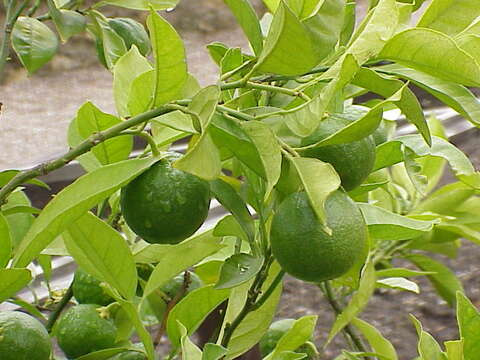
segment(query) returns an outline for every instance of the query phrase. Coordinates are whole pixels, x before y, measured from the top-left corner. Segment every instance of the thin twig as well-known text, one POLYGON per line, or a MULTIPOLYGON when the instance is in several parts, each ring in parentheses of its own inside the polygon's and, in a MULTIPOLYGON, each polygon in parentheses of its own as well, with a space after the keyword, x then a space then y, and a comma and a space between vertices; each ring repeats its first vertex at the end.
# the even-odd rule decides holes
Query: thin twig
POLYGON ((55 309, 50 315, 47 322, 46 327, 47 331, 50 333, 52 330, 55 323, 63 310, 69 302, 73 296, 73 288, 71 284, 70 286, 65 293, 55 309))

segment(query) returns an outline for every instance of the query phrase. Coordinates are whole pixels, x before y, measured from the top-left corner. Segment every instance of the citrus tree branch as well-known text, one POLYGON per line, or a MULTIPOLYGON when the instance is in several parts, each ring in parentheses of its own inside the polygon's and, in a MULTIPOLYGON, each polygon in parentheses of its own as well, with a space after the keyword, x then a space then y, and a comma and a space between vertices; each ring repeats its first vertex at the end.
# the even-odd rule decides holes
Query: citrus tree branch
POLYGON ((54 310, 50 315, 47 322, 46 327, 47 331, 50 333, 52 330, 55 323, 63 310, 69 302, 73 296, 73 288, 71 284, 70 286, 54 310))
POLYGON ((106 140, 116 136, 127 129, 145 122, 153 118, 175 110, 166 105, 138 115, 120 123, 106 130, 94 134, 74 148, 69 151, 62 156, 54 160, 42 163, 32 168, 19 173, 7 183, 4 187, 0 189, 0 206, 5 203, 7 196, 19 186, 23 184, 29 180, 39 176, 44 175, 64 166, 100 143, 106 140))

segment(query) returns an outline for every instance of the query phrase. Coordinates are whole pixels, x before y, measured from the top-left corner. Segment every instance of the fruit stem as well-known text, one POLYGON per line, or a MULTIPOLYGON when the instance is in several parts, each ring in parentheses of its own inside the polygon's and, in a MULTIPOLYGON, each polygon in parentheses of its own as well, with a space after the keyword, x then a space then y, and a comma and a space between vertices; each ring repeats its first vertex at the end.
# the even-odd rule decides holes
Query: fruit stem
MULTIPOLYGON (((318 285, 323 291, 328 302, 334 311, 337 316, 342 313, 343 309, 342 305, 336 299, 332 289, 330 281, 326 281, 318 285)), ((365 353, 369 352, 368 351, 360 336, 353 327, 349 324, 347 324, 342 331, 347 335, 347 339, 350 338, 354 344, 355 350, 365 353)), ((366 357, 364 358, 372 360, 370 357, 366 357)))
POLYGON ((48 319, 47 323, 45 327, 49 333, 51 332, 55 323, 63 310, 69 302, 73 296, 73 288, 71 284, 54 310, 50 315, 48 319))
POLYGON ((136 135, 144 138, 150 146, 153 156, 157 156, 161 155, 156 144, 155 141, 151 135, 144 131, 135 131, 125 130, 118 135, 122 135, 124 134, 129 135, 136 135))

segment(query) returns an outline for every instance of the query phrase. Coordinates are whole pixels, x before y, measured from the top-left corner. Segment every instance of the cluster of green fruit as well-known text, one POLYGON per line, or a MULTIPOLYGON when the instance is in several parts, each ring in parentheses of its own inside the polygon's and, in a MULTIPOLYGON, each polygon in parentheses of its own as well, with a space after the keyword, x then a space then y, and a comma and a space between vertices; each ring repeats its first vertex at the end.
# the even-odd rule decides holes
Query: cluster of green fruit
MULTIPOLYGON (((347 272, 357 260, 365 245, 367 234, 366 226, 360 211, 347 193, 362 184, 373 169, 375 158, 375 148, 376 144, 386 141, 385 129, 379 128, 375 134, 349 143, 308 148, 300 155, 318 159, 331 164, 337 172, 341 180, 342 188, 332 193, 325 202, 326 226, 320 223, 309 201, 307 194, 303 191, 283 194, 284 198, 273 218, 270 235, 271 246, 275 258, 288 273, 302 280, 316 282, 332 279, 340 276, 347 272), (331 233, 326 232, 326 228, 330 229, 331 233)), ((195 176, 174 168, 171 161, 178 159, 177 155, 160 161, 130 183, 122 191, 122 212, 126 222, 135 233, 149 243, 172 244, 179 243, 191 235, 202 225, 208 214, 210 199, 209 184, 195 176)), ((320 142, 354 121, 347 114, 333 114, 323 120, 313 134, 301 140, 303 147, 320 142)))
MULTIPOLYGON (((100 281, 79 268, 75 273, 72 285, 73 295, 78 303, 65 311, 53 329, 53 333, 56 337, 59 346, 69 359, 74 359, 92 352, 114 347, 117 340, 117 329, 113 321, 109 317, 108 309, 103 308, 114 302, 114 299, 105 292, 100 281)), ((12 311, 0 313, 0 360, 49 360, 52 351, 52 347, 49 335, 46 329, 36 318, 21 312, 12 311)), ((202 286, 200 278, 194 273, 189 273, 189 283, 184 291, 184 275, 180 274, 173 278, 162 286, 160 290, 166 303, 176 298, 179 293, 184 296, 189 292, 202 286)), ((129 347, 137 350, 124 351, 114 356, 109 360, 146 360, 143 344, 134 344, 129 347)), ((139 276, 145 276, 145 272, 139 276)))

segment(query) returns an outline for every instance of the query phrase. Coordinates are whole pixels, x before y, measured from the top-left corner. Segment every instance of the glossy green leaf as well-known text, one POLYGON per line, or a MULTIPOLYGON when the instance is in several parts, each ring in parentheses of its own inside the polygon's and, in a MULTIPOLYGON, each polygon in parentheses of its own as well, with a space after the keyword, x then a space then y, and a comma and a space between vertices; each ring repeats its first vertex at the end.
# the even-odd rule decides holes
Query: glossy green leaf
POLYGON ((427 275, 440 296, 452 306, 455 304, 455 295, 457 291, 464 292, 462 285, 453 272, 447 267, 441 263, 424 255, 418 254, 410 254, 405 258, 410 261, 420 269, 424 271, 430 271, 435 272, 435 274, 427 275))
POLYGON ((317 320, 317 316, 304 316, 294 322, 291 328, 286 332, 283 335, 278 341, 273 351, 269 355, 264 358, 264 360, 273 360, 279 358, 281 353, 288 351, 292 352, 296 350, 312 338, 315 327, 317 320))
POLYGON ((223 263, 218 281, 215 285, 215 289, 230 289, 246 282, 253 278, 260 270, 265 259, 252 256, 252 255, 244 253, 235 254, 230 257, 223 263))
POLYGON ((24 67, 27 69, 30 74, 34 72, 50 61, 57 51, 59 44, 58 40, 54 32, 45 24, 34 18, 21 16, 16 20, 11 36, 12 46, 24 67))
POLYGON ((115 355, 128 351, 134 351, 139 349, 137 349, 129 346, 126 346, 122 347, 118 347, 96 351, 90 353, 79 357, 75 360, 108 360, 115 356, 115 355))
POLYGON ((224 0, 236 18, 238 23, 242 28, 250 43, 256 55, 260 54, 263 48, 263 36, 261 30, 259 21, 254 9, 248 0, 224 0))
POLYGON ((134 116, 149 110, 153 107, 153 100, 155 89, 155 70, 149 70, 139 75, 132 81, 130 89, 129 98, 127 104, 127 108, 131 116, 134 116))
POLYGON ((210 312, 214 310, 221 303, 229 297, 230 290, 226 289, 215 289, 213 285, 210 285, 194 290, 184 297, 170 312, 167 322, 167 330, 168 336, 173 346, 177 348, 180 344, 181 335, 177 326, 178 321, 182 323, 186 327, 188 335, 191 335, 200 325, 210 312))
POLYGON ((99 38, 100 39, 107 68, 111 70, 115 64, 128 50, 123 39, 110 25, 107 18, 102 14, 96 11, 89 12, 90 13, 99 38))
MULTIPOLYGON (((82 139, 86 139, 92 135, 107 129, 123 121, 112 115, 103 112, 90 102, 86 102, 78 111, 75 124, 77 128, 78 132, 82 139)), ((127 159, 133 147, 133 141, 132 136, 127 135, 125 136, 118 136, 102 142, 90 149, 101 164, 106 165, 127 159)))
POLYGON ((255 228, 253 219, 244 200, 240 196, 230 184, 220 179, 215 180, 210 182, 210 187, 213 194, 222 205, 229 211, 230 211, 242 228, 251 244, 253 242, 255 234, 255 228))
MULTIPOLYGON (((266 332, 274 317, 280 298, 282 291, 282 285, 280 282, 268 299, 257 309, 249 313, 240 324, 234 332, 227 347, 229 349, 225 360, 231 360, 236 358, 247 351, 257 343, 266 332)), ((264 292, 271 284, 280 271, 278 264, 273 264, 270 269, 269 274, 262 288, 264 292)), ((229 301, 233 301, 231 297, 229 301)))
POLYGON ((181 111, 177 110, 168 113, 159 117, 152 119, 152 123, 162 124, 178 131, 193 134, 199 132, 194 126, 191 116, 186 114, 181 111))
MULTIPOLYGON (((0 172, 0 188, 4 186, 17 175, 21 171, 17 170, 5 170, 0 172)), ((31 184, 38 186, 39 186, 48 190, 50 189, 49 185, 42 181, 34 178, 27 181, 26 183, 31 184)))
POLYGON ((480 102, 472 92, 465 87, 448 81, 443 80, 431 75, 395 64, 390 64, 377 69, 384 72, 404 78, 408 79, 434 96, 447 105, 467 118, 471 122, 477 126, 480 126, 480 102))
POLYGON ((265 43, 263 50, 256 65, 257 71, 286 75, 297 75, 302 74, 310 70, 317 65, 320 59, 307 29, 284 2, 282 1, 275 12, 265 43), (291 54, 302 54, 302 57, 292 57, 291 54))
POLYGON ((122 117, 126 117, 130 115, 130 112, 128 108, 128 103, 130 99, 132 84, 138 76, 152 69, 152 67, 147 59, 141 55, 136 46, 132 46, 130 50, 118 60, 113 69, 113 74, 114 78, 113 83, 113 92, 118 115, 122 117))
MULTIPOLYGON (((76 160, 78 161, 85 171, 89 172, 101 167, 102 165, 93 152, 90 151, 86 153, 79 156, 76 160)), ((77 124, 77 119, 76 117, 71 120, 69 125, 67 137, 68 145, 72 148, 77 146, 85 140, 80 134, 77 124)))
POLYGON ((386 278, 378 280, 377 281, 377 286, 382 287, 407 291, 412 292, 417 294, 421 292, 418 285, 414 282, 401 277, 388 277, 390 278, 386 278))
POLYGON ((391 342, 382 335, 379 330, 372 325, 358 318, 353 318, 352 323, 362 334, 366 339, 374 352, 382 356, 386 359, 391 360, 397 360, 398 358, 396 351, 391 342))
POLYGON ((222 357, 227 353, 227 349, 219 345, 211 343, 206 343, 203 349, 203 351, 202 360, 221 360, 222 357))
POLYGON ((480 33, 477 35, 468 35, 462 36, 456 39, 456 41, 460 48, 473 57, 477 63, 478 64, 480 64, 480 33))
POLYGON ((324 59, 334 51, 342 29, 345 11, 345 4, 344 0, 326 0, 322 1, 314 0, 302 0, 303 4, 302 10, 301 19, 306 18, 302 22, 307 29, 311 37, 317 53, 318 62, 324 59))
POLYGON ((407 135, 398 137, 391 141, 382 144, 377 147, 377 152, 376 161, 373 171, 384 168, 403 161, 404 157, 402 147, 405 146, 412 150, 418 156, 430 155, 442 158, 448 161, 455 175, 461 178, 475 175, 475 169, 466 155, 452 144, 445 140, 438 137, 432 137, 432 147, 430 148, 426 145, 420 135, 407 135))
POLYGON ((412 28, 399 33, 389 40, 379 55, 380 58, 392 60, 403 65, 426 73, 445 80, 469 86, 480 86, 480 66, 472 57, 458 47, 454 40, 446 35, 434 30, 419 28, 412 28))
POLYGON ((480 349, 480 314, 478 310, 466 296, 461 292, 457 292, 456 296, 457 306, 457 318, 460 336, 463 340, 463 358, 466 360, 473 360, 478 356, 480 349))
POLYGON ((51 17, 63 42, 65 42, 72 36, 81 32, 85 30, 86 26, 86 18, 81 14, 75 11, 61 9, 59 10, 56 6, 53 0, 48 0, 47 3, 49 9, 49 13, 51 17))
POLYGON ((447 355, 448 360, 465 360, 464 353, 464 341, 462 340, 455 340, 453 341, 447 341, 444 343, 447 355))
POLYGON ((446 356, 442 351, 440 346, 434 338, 428 332, 424 331, 420 322, 414 316, 410 314, 410 317, 416 328, 419 339, 418 346, 418 352, 422 359, 441 360, 447 360, 446 356))
POLYGON ((107 5, 111 5, 124 8, 136 10, 149 10, 152 6, 156 10, 160 10, 173 9, 178 4, 179 0, 105 0, 100 2, 96 4, 95 3, 95 7, 99 7, 107 5))
POLYGON ((345 11, 343 25, 340 35, 339 44, 342 46, 346 45, 352 37, 355 28, 356 18, 356 6, 355 2, 347 2, 345 6, 345 11))
POLYGON ((210 125, 220 94, 218 86, 213 85, 205 88, 198 92, 194 97, 188 107, 189 111, 195 115, 192 117, 194 126, 203 132, 201 134, 194 143, 190 143, 187 153, 181 158, 173 163, 173 166, 179 169, 193 174, 207 180, 212 180, 220 176, 221 170, 220 153, 216 146, 213 142, 211 136, 207 131, 210 125))
MULTIPOLYGON (((331 164, 323 162, 317 159, 311 158, 296 157, 289 159, 294 166, 300 178, 313 209, 318 218, 325 228, 327 227, 326 223, 327 215, 325 212, 325 202, 329 195, 340 187, 341 181, 338 175, 331 164), (317 181, 320 176, 323 181, 317 181)), ((331 229, 325 229, 329 231, 331 229)))
POLYGON ((425 221, 412 219, 389 211, 380 207, 364 203, 357 203, 364 217, 369 229, 370 236, 377 239, 390 240, 404 240, 414 238, 432 230, 434 223, 433 221, 425 221))
POLYGON ((14 257, 14 266, 26 266, 49 244, 73 222, 101 201, 107 198, 120 188, 154 164, 159 158, 145 158, 128 160, 104 166, 81 177, 58 193, 45 207, 21 242, 14 257))
POLYGON ((475 193, 475 190, 468 186, 460 182, 447 184, 434 192, 417 206, 413 211, 414 213, 431 212, 441 214, 450 214, 455 211, 458 206, 460 206, 475 193))
POLYGON ((460 1, 452 0, 432 0, 428 7, 418 22, 416 27, 421 27, 433 29, 448 35, 454 35, 462 31, 473 22, 476 18, 480 16, 480 8, 476 0, 464 0, 460 1))
POLYGON ((0 269, 5 268, 9 261, 11 257, 12 253, 12 237, 9 225, 4 215, 0 211, 0 269))
POLYGON ((94 276, 94 277, 106 282, 119 291, 122 296, 127 299, 132 299, 135 294, 137 286, 137 273, 133 256, 125 240, 119 233, 93 214, 88 212, 68 226, 63 236, 66 247, 71 255, 81 267, 94 276))
POLYGON ((376 273, 377 277, 404 277, 419 276, 435 274, 433 272, 425 271, 418 271, 405 268, 386 268, 388 269, 377 270, 376 273))
POLYGON ((31 272, 27 269, 13 268, 8 269, 0 269, 0 277, 2 280, 0 283, 0 303, 4 301, 10 297, 15 295, 19 291, 25 287, 32 279, 31 272))
POLYGON ((181 272, 198 263, 202 260, 218 251, 225 246, 220 243, 221 238, 211 236, 211 232, 207 232, 176 245, 161 245, 155 244, 149 246, 149 250, 145 250, 135 255, 137 261, 153 260, 158 263, 151 275, 144 289, 144 298, 152 293, 170 279, 177 275, 181 272))
POLYGON ((347 306, 337 317, 329 333, 327 343, 330 343, 333 338, 347 325, 360 313, 367 304, 375 288, 376 279, 374 266, 372 262, 368 262, 365 266, 360 280, 360 284, 358 289, 352 296, 347 306))
POLYGON ((187 330, 181 321, 177 320, 177 324, 180 334, 180 341, 182 352, 182 359, 189 360, 202 360, 202 352, 199 347, 189 339, 187 330))
POLYGON ((332 71, 333 80, 321 90, 320 94, 304 104, 295 108, 282 112, 282 120, 286 125, 294 134, 302 137, 310 135, 317 127, 334 98, 351 80, 359 68, 357 63, 353 56, 349 55, 342 59, 338 69, 334 74, 332 71))
MULTIPOLYGON (((33 223, 34 219, 33 215, 26 213, 15 213, 17 214, 5 215, 5 217, 9 225, 11 237, 12 246, 15 251, 17 247, 33 223)), ((7 197, 7 203, 1 207, 2 209, 7 212, 11 209, 20 206, 30 206, 31 202, 27 196, 23 191, 15 191, 7 197)))
MULTIPOLYGON (((427 142, 427 144, 431 144, 431 135, 421 106, 415 94, 402 82, 396 79, 387 76, 383 76, 371 69, 367 68, 361 68, 358 72, 352 82, 353 84, 361 87, 378 94, 386 98, 392 97, 390 101, 394 102, 405 115, 408 121, 414 124, 427 142), (399 100, 394 97, 397 92, 399 96, 399 100)), ((378 106, 377 104, 372 110, 378 106)))
POLYGON ((147 20, 147 24, 150 34, 155 62, 155 88, 153 100, 153 106, 159 106, 177 98, 181 93, 188 77, 184 45, 182 40, 173 27, 152 9, 147 20))
POLYGON ((265 198, 267 198, 280 178, 281 170, 281 164, 282 158, 280 146, 271 129, 265 124, 259 121, 249 121, 241 124, 243 129, 249 137, 258 152, 264 171, 266 182, 265 198))

